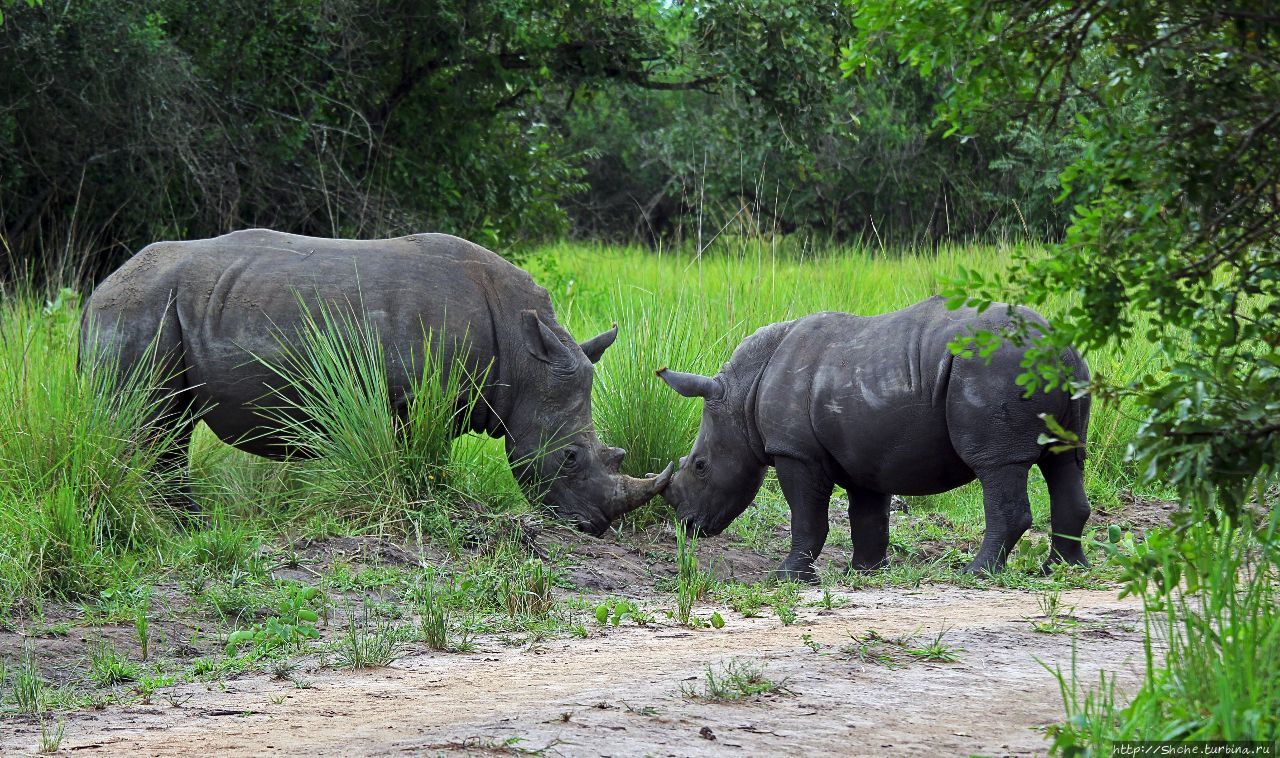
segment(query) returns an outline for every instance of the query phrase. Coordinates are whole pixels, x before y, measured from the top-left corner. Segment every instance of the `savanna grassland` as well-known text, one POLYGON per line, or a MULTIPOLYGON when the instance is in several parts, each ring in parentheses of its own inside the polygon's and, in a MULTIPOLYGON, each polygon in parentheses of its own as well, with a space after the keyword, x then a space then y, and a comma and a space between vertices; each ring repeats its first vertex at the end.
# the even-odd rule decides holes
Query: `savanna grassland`
MULTIPOLYGON (((846 573, 849 539, 837 491, 820 589, 764 581, 788 547, 787 509, 773 481, 723 538, 685 545, 661 500, 629 516, 600 540, 578 535, 528 503, 510 474, 498 440, 444 437, 451 387, 427 384, 414 443, 399 435, 377 397, 372 355, 319 344, 312 355, 355 370, 297 374, 328 434, 317 460, 275 463, 240 453, 198 430, 190 482, 205 515, 187 521, 162 505, 171 481, 152 472, 155 453, 140 423, 147 410, 146 376, 110 393, 101 371, 77 371, 78 292, 6 289, 0 317, 0 695, 6 749, 55 749, 63 741, 110 750, 86 714, 217 713, 261 708, 215 705, 218 697, 249 690, 267 708, 288 709, 251 682, 272 682, 291 698, 396 661, 421 660, 449 676, 467 677, 469 661, 501 661, 509 674, 552 644, 571 660, 578 643, 607 658, 611 643, 634 657, 635 634, 695 634, 714 658, 688 657, 698 680, 660 683, 673 706, 786 701, 782 714, 807 690, 803 682, 769 673, 762 651, 784 639, 790 655, 878 670, 871 678, 890 688, 899 667, 952 665, 993 656, 992 634, 963 631, 988 612, 1026 637, 1124 636, 1135 659, 1143 652, 1135 607, 1113 608, 1119 557, 1133 554, 1170 508, 1124 459, 1136 422, 1121 404, 1096 402, 1089 434, 1088 492, 1096 510, 1085 537, 1113 547, 1088 549, 1094 567, 1038 573, 1048 548, 1047 495, 1033 472, 1034 531, 1025 537, 1004 573, 979 579, 960 573, 982 538, 981 496, 976 483, 944 495, 899 501, 893 515, 890 569, 868 574, 846 573), (951 608, 952 633, 923 607, 854 622, 839 645, 823 622, 847 623, 852 609, 922 592, 951 608), (1089 616, 1087 602, 1111 609, 1089 616)), ((764 324, 822 310, 880 314, 936 293, 964 268, 992 272, 1034 248, 952 247, 894 255, 872 248, 812 253, 723 240, 702 255, 566 244, 542 249, 520 261, 551 294, 561 321, 580 339, 619 323, 621 336, 595 370, 594 417, 602 438, 629 451, 623 468, 634 475, 656 470, 689 450, 701 405, 677 396, 652 375, 661 366, 713 374, 739 340, 764 324)), ((540 748, 561 739, 536 722, 467 743, 468 734, 417 746, 442 750, 540 748)), ((1136 342, 1120 350, 1086 355, 1094 372, 1124 379, 1160 368, 1160 357, 1136 342)), ((1057 681, 1027 656, 1025 679, 1056 693, 1057 681)), ((1047 723, 1043 710, 1028 722, 998 725, 1038 744, 1029 727, 1047 723)), ((955 749, 987 745, 976 726, 955 749)), ((1070 660, 1031 645, 1026 648, 1068 667, 1070 660)), ((651 728, 662 734, 661 707, 653 707, 651 728)), ((687 743, 640 740, 681 752, 687 743)), ((1095 666, 1123 662, 1102 654, 1095 666)))

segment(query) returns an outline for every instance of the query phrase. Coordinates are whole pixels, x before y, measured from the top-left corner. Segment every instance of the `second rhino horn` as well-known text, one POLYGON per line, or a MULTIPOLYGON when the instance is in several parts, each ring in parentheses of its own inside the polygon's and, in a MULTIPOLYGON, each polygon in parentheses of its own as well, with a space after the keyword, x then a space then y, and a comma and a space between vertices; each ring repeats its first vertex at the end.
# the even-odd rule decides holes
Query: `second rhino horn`
POLYGON ((679 394, 685 397, 702 397, 708 400, 718 400, 723 394, 723 387, 716 379, 695 374, 674 371, 664 367, 656 372, 657 376, 679 394))

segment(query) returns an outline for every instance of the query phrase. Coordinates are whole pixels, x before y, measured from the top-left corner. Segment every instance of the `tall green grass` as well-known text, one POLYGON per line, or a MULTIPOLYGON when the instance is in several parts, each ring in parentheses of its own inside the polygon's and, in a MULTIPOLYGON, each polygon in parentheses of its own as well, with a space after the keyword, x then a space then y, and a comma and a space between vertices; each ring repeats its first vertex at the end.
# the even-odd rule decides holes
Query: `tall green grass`
MULTIPOLYGON (((629 450, 629 473, 655 471, 688 452, 696 432, 702 404, 677 396, 653 375, 664 364, 679 370, 714 374, 741 340, 763 325, 831 309, 869 316, 905 307, 940 292, 947 281, 966 269, 991 274, 1005 270, 1017 254, 1035 254, 1034 248, 974 246, 889 254, 864 247, 803 253, 778 249, 764 242, 744 243, 711 254, 659 253, 599 246, 565 244, 546 248, 526 262, 536 278, 548 287, 563 321, 578 335, 594 334, 616 320, 620 326, 618 341, 597 367, 594 406, 595 419, 606 441, 629 450)), ((1126 404, 1095 403, 1089 432, 1090 446, 1087 486, 1095 503, 1115 503, 1119 491, 1139 485, 1137 473, 1125 457, 1138 421, 1126 404)), ((1160 369, 1162 358, 1144 343, 1136 340, 1122 349, 1096 351, 1086 356, 1094 373, 1126 380, 1160 369)), ((1045 315, 1051 318, 1072 305, 1066 296, 1052 303, 1045 315)), ((958 495, 967 502, 978 497, 977 489, 958 495)))
MULTIPOLYGON (((1141 594, 1144 600, 1146 667, 1141 685, 1128 703, 1122 702, 1112 679, 1103 673, 1097 687, 1081 687, 1076 671, 1055 671, 1060 682, 1067 720, 1050 731, 1055 752, 1066 755, 1110 753, 1114 741, 1254 740, 1273 743, 1280 738, 1280 515, 1272 495, 1270 511, 1259 524, 1236 525, 1201 512, 1202 518, 1188 519, 1184 530, 1154 534, 1133 556, 1123 557, 1130 590, 1141 594)), ((1259 487, 1259 504, 1268 499, 1259 487)))
POLYGON ((167 441, 147 424, 165 398, 149 390, 156 378, 140 370, 121 378, 112 364, 84 355, 85 371, 77 371, 76 341, 80 324, 75 294, 65 290, 56 298, 43 302, 31 293, 6 298, 0 309, 0 431, 0 605, 8 605, 21 598, 52 594, 73 597, 89 594, 112 583, 110 572, 114 555, 150 542, 162 534, 165 526, 153 506, 165 483, 153 473, 159 449, 167 441))
POLYGON ((499 477, 477 478, 476 473, 489 469, 478 459, 485 450, 474 445, 455 445, 455 437, 468 428, 485 375, 473 376, 461 357, 467 350, 465 334, 456 345, 446 344, 447 336, 426 331, 415 355, 391 355, 368 315, 322 306, 314 311, 306 308, 296 334, 279 335, 279 357, 262 361, 282 382, 286 390, 263 402, 266 416, 279 428, 283 443, 311 460, 298 466, 308 495, 304 507, 338 513, 357 524, 380 527, 402 525, 417 519, 435 532, 452 530, 456 515, 450 511, 458 498, 485 499, 495 488, 506 486, 499 477), (393 380, 388 365, 422 366, 407 388, 402 411, 393 406, 387 395, 393 380), (458 356, 446 366, 444 356, 454 355, 458 356))

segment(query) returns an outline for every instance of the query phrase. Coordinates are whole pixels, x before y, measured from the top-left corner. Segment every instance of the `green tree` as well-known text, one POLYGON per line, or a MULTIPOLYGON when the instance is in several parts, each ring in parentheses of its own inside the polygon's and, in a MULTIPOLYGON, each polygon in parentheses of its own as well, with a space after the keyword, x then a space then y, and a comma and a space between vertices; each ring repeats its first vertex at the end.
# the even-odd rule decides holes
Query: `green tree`
MULTIPOLYGON (((1280 109, 1280 13, 1270 4, 1104 2, 924 2, 905 3, 865 2, 854 17, 861 33, 845 65, 851 74, 880 66, 886 48, 926 74, 944 69, 954 83, 937 116, 957 138, 997 120, 1017 118, 1034 127, 1057 122, 1070 112, 1072 133, 1086 147, 1061 176, 1064 197, 1072 203, 1072 220, 1065 239, 1046 256, 1025 260, 1007 281, 964 282, 980 303, 1002 296, 1035 305, 1064 290, 1079 299, 1038 357, 1048 360, 1066 342, 1089 348, 1122 342, 1137 330, 1162 345, 1168 363, 1132 385, 1118 386, 1102 375, 1091 389, 1102 396, 1135 395, 1148 414, 1134 450, 1151 475, 1164 475, 1189 498, 1239 508, 1259 475, 1270 474, 1280 455, 1280 109)), ((1050 359, 1029 377, 1032 386, 1056 380, 1050 359)))
MULTIPOLYGON (((1100 375, 1082 389, 1110 401, 1128 395, 1145 416, 1131 450, 1148 475, 1176 487, 1183 501, 1173 529, 1123 550, 1118 526, 1104 549, 1125 568, 1126 592, 1141 593, 1146 611, 1146 676, 1129 704, 1117 704, 1114 681, 1084 695, 1060 672, 1067 722, 1050 729, 1054 750, 1066 755, 1101 754, 1116 740, 1257 740, 1274 744, 1280 732, 1280 519, 1274 484, 1280 471, 1280 88, 1280 13, 1273 3, 1100 1, 885 0, 861 3, 854 19, 860 31, 846 62, 850 74, 875 69, 887 50, 927 75, 944 70, 955 84, 938 107, 938 120, 956 137, 1011 118, 1036 128, 1066 119, 1084 150, 1061 175, 1062 198, 1071 204, 1072 220, 1064 239, 1045 254, 1026 258, 1006 277, 991 281, 970 273, 956 285, 953 300, 985 306, 997 298, 1038 305, 1059 292, 1074 293, 1075 304, 1029 361, 1023 379, 1029 390, 1067 380, 1054 360, 1067 342, 1089 349, 1141 335, 1158 346, 1164 362, 1128 385, 1100 375)), ((1000 335, 975 335, 982 350, 998 347, 1000 335)))

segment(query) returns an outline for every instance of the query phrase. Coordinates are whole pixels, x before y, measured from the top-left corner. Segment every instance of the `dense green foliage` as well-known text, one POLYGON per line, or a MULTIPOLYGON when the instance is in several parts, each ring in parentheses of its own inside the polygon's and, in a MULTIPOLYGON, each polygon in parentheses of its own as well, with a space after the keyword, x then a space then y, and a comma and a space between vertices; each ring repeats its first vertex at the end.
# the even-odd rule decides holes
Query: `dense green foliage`
POLYGON ((1049 256, 1025 261, 1006 279, 962 281, 956 291, 975 300, 1013 299, 1035 305, 1069 291, 1080 297, 1040 356, 1049 363, 1060 344, 1090 347, 1123 341, 1136 332, 1159 346, 1167 361, 1147 367, 1130 384, 1102 375, 1092 389, 1098 394, 1135 394, 1149 411, 1135 449, 1152 473, 1171 477, 1188 496, 1204 502, 1216 497, 1235 508, 1250 494, 1255 476, 1268 474, 1280 455, 1280 221, 1277 209, 1280 174, 1280 51, 1280 15, 1222 8, 1218 3, 1182 3, 1170 8, 1143 3, 991 3, 867 3, 857 17, 863 33, 849 68, 874 68, 886 45, 926 73, 944 66, 955 70, 958 84, 940 107, 941 118, 959 134, 1016 114, 1038 124, 1061 118, 1064 106, 1089 98, 1103 107, 1074 114, 1074 132, 1086 148, 1062 175, 1064 190, 1076 203, 1067 237, 1049 256), (1139 313, 1155 319, 1139 331, 1139 313))
POLYGON ((723 230, 778 231, 882 241, 1060 233, 1064 221, 1051 180, 1076 150, 1058 129, 1015 133, 999 123, 963 142, 941 138, 930 111, 951 82, 947 72, 922 73, 887 58, 872 76, 840 78, 841 52, 856 31, 841 0, 689 3, 508 0, 480 3, 218 2, 92 0, 73 3, 6 2, 0 42, 0 265, 97 275, 150 240, 206 236, 250 225, 327 236, 377 236, 427 230, 453 232, 503 250, 572 232, 585 236, 705 243, 723 230))
POLYGON ((970 273, 953 288, 956 299, 984 303, 997 298, 1038 304, 1070 292, 1077 298, 1025 377, 1029 388, 1062 380, 1053 360, 1062 344, 1088 348, 1140 338, 1156 347, 1157 358, 1124 378, 1099 371, 1088 389, 1101 399, 1131 398, 1143 417, 1131 447, 1146 476, 1176 486, 1184 504, 1177 538, 1153 544, 1128 566, 1129 591, 1143 592, 1154 625, 1171 643, 1167 660, 1151 659, 1144 689, 1128 707, 1092 701, 1058 735, 1058 747, 1068 753, 1119 738, 1275 739, 1280 729, 1280 664, 1273 656, 1251 657, 1280 638, 1275 606, 1280 558, 1274 485, 1280 472, 1280 147, 1280 15, 1270 4, 1100 2, 867 2, 858 9, 859 44, 850 53, 849 70, 874 68, 887 48, 923 72, 951 69, 957 83, 939 109, 940 119, 959 135, 1014 115, 1038 125, 1058 123, 1077 102, 1097 103, 1096 109, 1072 113, 1071 128, 1085 148, 1061 176, 1065 194, 1075 203, 1067 237, 1044 257, 1025 258, 1005 276, 970 273))

